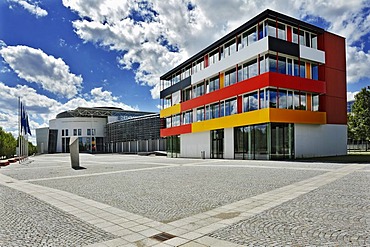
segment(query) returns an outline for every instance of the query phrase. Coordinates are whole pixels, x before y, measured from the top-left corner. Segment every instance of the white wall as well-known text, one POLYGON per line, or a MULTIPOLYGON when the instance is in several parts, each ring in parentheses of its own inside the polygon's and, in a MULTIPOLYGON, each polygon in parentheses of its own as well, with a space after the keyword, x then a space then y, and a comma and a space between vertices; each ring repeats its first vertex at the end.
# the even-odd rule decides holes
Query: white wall
POLYGON ((234 129, 232 128, 225 128, 224 131, 224 158, 229 159, 234 159, 234 129))
POLYGON ((105 118, 78 117, 77 117, 73 118, 64 118, 54 119, 49 121, 49 129, 57 129, 58 131, 57 148, 56 152, 62 152, 62 129, 68 129, 68 137, 73 136, 73 129, 81 129, 82 133, 81 133, 80 137, 91 137, 87 135, 87 129, 96 129, 95 137, 104 137, 104 129, 108 120, 105 118))
POLYGON ((305 157, 326 156, 345 155, 347 152, 347 125, 336 125, 332 124, 320 125, 295 124, 294 134, 295 150, 295 157, 298 158, 305 157))
POLYGON ((211 145, 210 136, 210 131, 204 131, 206 132, 201 132, 186 134, 181 135, 180 138, 180 149, 181 157, 188 158, 201 158, 201 151, 205 151, 205 156, 206 158, 210 158, 210 149, 211 151, 210 143, 211 145))
POLYGON ((299 46, 300 50, 300 57, 306 59, 324 64, 325 62, 325 52, 323 51, 312 48, 305 46, 301 45, 299 46))

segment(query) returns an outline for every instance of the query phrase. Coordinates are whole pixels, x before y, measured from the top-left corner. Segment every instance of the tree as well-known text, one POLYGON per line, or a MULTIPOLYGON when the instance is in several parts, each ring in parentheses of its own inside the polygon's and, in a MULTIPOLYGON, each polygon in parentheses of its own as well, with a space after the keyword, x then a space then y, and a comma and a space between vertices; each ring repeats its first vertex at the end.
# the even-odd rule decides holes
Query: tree
POLYGON ((352 107, 352 113, 348 117, 348 129, 349 137, 352 137, 358 140, 370 140, 370 86, 369 86, 362 89, 355 97, 355 101, 352 107))
POLYGON ((17 142, 16 140, 11 133, 9 133, 5 132, 0 126, 0 156, 5 156, 8 158, 9 158, 15 155, 16 151, 17 142))

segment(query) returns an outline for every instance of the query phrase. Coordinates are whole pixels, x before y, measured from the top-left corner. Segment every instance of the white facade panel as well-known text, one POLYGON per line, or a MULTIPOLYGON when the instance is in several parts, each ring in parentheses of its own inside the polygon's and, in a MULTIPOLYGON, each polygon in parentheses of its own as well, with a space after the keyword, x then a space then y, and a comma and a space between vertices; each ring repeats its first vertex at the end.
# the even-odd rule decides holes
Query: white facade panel
POLYGON ((201 158, 201 151, 205 151, 205 158, 210 158, 210 152, 211 148, 210 146, 211 142, 210 140, 211 138, 209 130, 204 132, 200 132, 194 133, 184 134, 180 136, 180 149, 181 157, 188 158, 201 158))
POLYGON ((336 125, 332 124, 320 125, 295 124, 294 134, 295 150, 295 158, 310 157, 328 156, 345 155, 347 152, 347 125, 336 125))
POLYGON ((232 128, 225 128, 224 131, 224 158, 229 159, 234 159, 234 129, 232 128))
POLYGON ((318 62, 324 64, 325 64, 325 52, 320 50, 314 49, 306 46, 300 45, 300 57, 304 59, 309 59, 307 60, 318 62))
POLYGON ((253 57, 268 50, 268 37, 266 37, 246 47, 219 61, 196 73, 191 76, 191 80, 192 84, 196 84, 205 79, 215 75, 222 71, 241 63, 248 59, 253 57))

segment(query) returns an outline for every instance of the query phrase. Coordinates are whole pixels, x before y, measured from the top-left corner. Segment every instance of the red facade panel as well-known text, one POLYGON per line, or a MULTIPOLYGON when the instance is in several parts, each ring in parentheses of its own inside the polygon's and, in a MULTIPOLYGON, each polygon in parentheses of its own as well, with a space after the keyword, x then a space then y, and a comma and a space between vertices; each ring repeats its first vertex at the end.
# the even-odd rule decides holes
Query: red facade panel
POLYGON ((327 124, 347 124, 346 99, 346 64, 345 43, 345 39, 332 33, 326 32, 318 37, 318 49, 325 51, 325 64, 319 67, 319 78, 325 80, 326 88, 326 94, 320 97, 320 111, 325 111, 327 114, 327 124))
POLYGON ((215 102, 221 101, 226 99, 257 90, 263 88, 270 86, 274 87, 290 89, 298 91, 312 92, 321 94, 325 92, 325 84, 323 81, 319 81, 298 77, 281 74, 272 72, 269 72, 237 83, 227 87, 222 88, 213 92, 207 94, 181 103, 181 111, 186 111, 192 109, 215 102))
POLYGON ((292 28, 289 26, 287 26, 287 41, 292 42, 292 28))
POLYGON ((160 135, 161 137, 165 137, 169 136, 178 135, 182 134, 191 133, 191 124, 185 124, 187 125, 183 125, 169 128, 161 129, 160 131, 160 135))

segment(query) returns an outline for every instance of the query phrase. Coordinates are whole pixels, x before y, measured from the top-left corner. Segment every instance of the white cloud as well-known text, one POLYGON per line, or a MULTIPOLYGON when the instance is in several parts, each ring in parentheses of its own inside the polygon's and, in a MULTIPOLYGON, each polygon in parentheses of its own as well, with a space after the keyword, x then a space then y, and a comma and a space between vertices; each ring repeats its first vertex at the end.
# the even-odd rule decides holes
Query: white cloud
POLYGON ((56 58, 53 56, 45 54, 42 50, 33 48, 26 46, 8 46, 0 49, 0 54, 9 65, 17 74, 21 78, 29 82, 33 82, 39 84, 45 89, 57 95, 71 98, 77 94, 80 89, 83 80, 81 76, 78 76, 70 72, 69 66, 60 58, 56 58))
POLYGON ((23 7, 26 10, 37 17, 37 18, 47 16, 48 14, 48 12, 44 9, 38 6, 38 3, 35 1, 27 0, 7 0, 10 2, 16 3, 23 7))
POLYGON ((356 83, 359 79, 364 78, 370 78, 369 70, 370 66, 370 56, 369 51, 366 53, 358 47, 347 47, 347 77, 348 83, 356 83))
POLYGON ((355 95, 359 93, 359 91, 355 91, 357 92, 347 92, 347 103, 349 101, 353 101, 355 99, 355 95))
MULTIPOLYGON (((89 2, 82 0, 63 0, 63 4, 80 15, 81 19, 73 21, 76 34, 86 42, 91 42, 110 49, 123 52, 118 61, 122 68, 131 69, 135 63, 136 82, 152 86, 151 92, 153 98, 159 98, 159 77, 182 61, 205 47, 268 8, 281 12, 299 19, 316 19, 320 18, 328 24, 328 31, 347 37, 348 61, 357 61, 358 57, 367 64, 368 59, 364 59, 361 49, 353 45, 370 32, 370 17, 368 9, 370 2, 359 0, 350 1, 344 0, 318 0, 314 2, 307 0, 302 1, 286 0, 283 5, 281 0, 231 0, 226 2, 219 0, 175 0, 138 2, 133 0, 127 1, 104 0, 89 2), (169 47, 175 47, 174 51, 169 47)), ((365 75, 357 70, 358 64, 351 64, 348 68, 348 81, 354 82, 365 75)))

